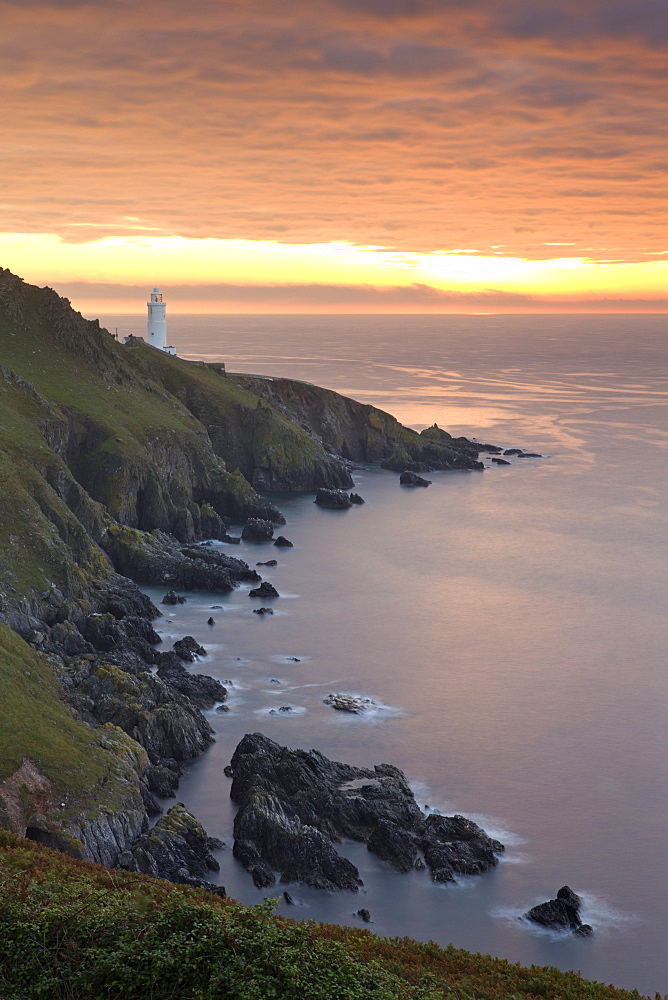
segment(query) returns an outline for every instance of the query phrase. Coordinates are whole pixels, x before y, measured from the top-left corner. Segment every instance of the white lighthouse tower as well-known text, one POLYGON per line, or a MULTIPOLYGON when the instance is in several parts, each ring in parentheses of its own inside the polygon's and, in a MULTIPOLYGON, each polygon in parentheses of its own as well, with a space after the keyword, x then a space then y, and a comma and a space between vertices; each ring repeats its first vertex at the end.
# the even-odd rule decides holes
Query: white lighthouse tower
POLYGON ((147 329, 148 343, 164 352, 175 355, 175 348, 167 345, 166 303, 159 288, 155 287, 150 295, 150 300, 147 304, 148 313, 147 320, 147 329))

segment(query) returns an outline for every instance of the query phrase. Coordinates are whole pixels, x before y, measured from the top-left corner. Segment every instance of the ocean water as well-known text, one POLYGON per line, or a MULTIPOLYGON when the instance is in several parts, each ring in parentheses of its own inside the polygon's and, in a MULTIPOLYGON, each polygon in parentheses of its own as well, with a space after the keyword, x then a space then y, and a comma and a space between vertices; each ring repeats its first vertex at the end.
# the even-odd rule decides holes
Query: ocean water
MULTIPOLYGON (((246 903, 283 890, 257 890, 231 854, 233 810, 223 770, 242 734, 258 730, 289 746, 316 747, 333 758, 367 766, 385 760, 405 770, 422 805, 472 816, 508 846, 496 870, 453 886, 435 886, 424 873, 397 874, 357 844, 343 848, 360 869, 366 887, 357 895, 287 887, 299 903, 280 910, 289 916, 359 924, 358 908, 369 908, 375 933, 435 940, 529 964, 547 964, 650 994, 668 991, 666 946, 668 790, 666 627, 668 448, 666 318, 661 316, 282 317, 178 317, 170 319, 170 338, 184 358, 226 360, 229 370, 288 376, 321 384, 383 408, 417 429, 433 424, 506 447, 518 446, 545 456, 479 472, 432 473, 429 489, 402 489, 395 474, 370 466, 354 476, 366 504, 344 512, 320 510, 310 494, 273 495, 289 521, 283 531, 296 545, 288 550, 250 543, 228 549, 251 563, 277 557, 278 567, 262 571, 282 594, 271 617, 254 616, 246 587, 229 594, 192 594, 158 623, 166 642, 190 632, 209 649, 198 668, 230 683, 229 713, 209 713, 218 742, 188 769, 178 796, 228 848, 220 853, 220 883, 246 903), (519 918, 534 903, 552 897, 565 882, 581 894, 596 936, 585 941, 533 929, 519 918), (322 700, 338 690, 369 696, 376 706, 360 717, 336 712, 322 700), (283 705, 295 709, 291 715, 269 714, 283 705)), ((101 317, 121 334, 142 332, 143 318, 101 317)))

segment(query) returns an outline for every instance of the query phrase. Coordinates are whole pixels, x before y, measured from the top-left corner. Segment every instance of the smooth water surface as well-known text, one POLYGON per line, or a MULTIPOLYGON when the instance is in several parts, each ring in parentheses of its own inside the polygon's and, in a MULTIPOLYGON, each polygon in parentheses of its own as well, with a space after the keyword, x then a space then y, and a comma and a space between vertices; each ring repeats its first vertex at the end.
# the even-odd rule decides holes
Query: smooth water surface
MULTIPOLYGON (((665 316, 421 317, 176 317, 170 321, 170 338, 185 358, 226 360, 229 370, 289 376, 319 383, 382 407, 418 429, 432 423, 507 447, 518 446, 547 455, 476 473, 432 473, 429 489, 402 489, 395 474, 371 466, 355 475, 366 505, 343 512, 319 510, 310 494, 276 495, 294 550, 247 544, 225 548, 251 563, 277 557, 279 566, 262 572, 281 592, 272 617, 253 616, 247 587, 228 594, 195 594, 158 623, 166 641, 192 632, 210 651, 198 668, 230 682, 229 713, 209 713, 218 737, 214 747, 190 766, 178 795, 230 849, 222 853, 220 880, 234 897, 256 903, 263 895, 231 855, 233 809, 223 769, 243 733, 260 730, 281 743, 318 748, 331 757, 366 766, 385 760, 405 770, 422 805, 472 816, 509 846, 496 871, 449 887, 431 885, 427 873, 396 874, 358 844, 345 847, 366 882, 360 895, 288 888, 304 905, 281 908, 287 915, 356 923, 355 910, 369 908, 376 933, 437 940, 527 963, 550 964, 648 993, 668 991, 665 927, 668 918, 666 692, 666 542, 667 448, 665 316), (566 882, 583 895, 595 938, 583 940, 536 931, 517 919, 530 905, 552 896, 566 882), (330 691, 356 692, 373 698, 377 707, 362 717, 337 712, 322 703, 330 691), (268 714, 283 705, 295 709, 289 717, 268 714)), ((142 319, 105 318, 120 333, 141 332, 142 319)))

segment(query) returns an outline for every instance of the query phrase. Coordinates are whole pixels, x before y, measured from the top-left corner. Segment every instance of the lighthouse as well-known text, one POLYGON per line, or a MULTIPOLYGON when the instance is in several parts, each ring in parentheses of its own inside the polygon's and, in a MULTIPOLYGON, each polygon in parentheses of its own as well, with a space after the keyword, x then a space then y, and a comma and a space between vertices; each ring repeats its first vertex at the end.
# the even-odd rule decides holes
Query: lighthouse
POLYGON ((166 303, 159 287, 155 287, 150 295, 150 299, 147 305, 148 314, 147 319, 147 336, 149 344, 167 353, 175 355, 175 348, 167 345, 166 303))

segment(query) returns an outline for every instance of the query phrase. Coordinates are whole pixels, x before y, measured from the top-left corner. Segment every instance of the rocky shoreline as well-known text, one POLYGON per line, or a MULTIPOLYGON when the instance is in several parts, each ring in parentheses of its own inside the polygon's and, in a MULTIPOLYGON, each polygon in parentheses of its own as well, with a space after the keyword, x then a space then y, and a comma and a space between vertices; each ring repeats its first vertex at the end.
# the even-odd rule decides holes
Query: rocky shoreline
MULTIPOLYGON (((135 342, 123 348, 96 322, 86 321, 51 289, 38 289, 0 268, 0 327, 3 349, 0 370, 0 458, 4 463, 0 510, 0 627, 28 644, 15 652, 15 671, 36 652, 56 680, 82 742, 90 741, 95 762, 89 787, 81 791, 64 747, 58 760, 38 760, 36 736, 28 734, 14 772, 5 769, 0 787, 0 826, 108 867, 122 864, 164 875, 203 879, 209 859, 194 818, 168 813, 148 833, 151 819, 163 812, 157 799, 175 795, 185 763, 204 752, 214 737, 203 711, 226 701, 222 683, 187 667, 206 651, 185 636, 163 652, 153 623, 161 613, 137 585, 163 586, 170 601, 177 590, 231 591, 240 583, 251 583, 250 599, 277 599, 278 591, 242 560, 221 552, 206 540, 239 541, 229 533, 232 520, 244 523, 242 538, 269 541, 285 519, 256 489, 309 490, 321 506, 345 509, 365 501, 351 490, 355 463, 376 462, 405 476, 407 485, 427 485, 418 474, 435 470, 481 470, 480 453, 501 454, 501 448, 454 437, 436 425, 419 433, 401 425, 391 415, 308 383, 221 373, 220 367, 183 362, 135 342), (191 855, 183 845, 199 844, 191 855)), ((331 788, 322 806, 338 804, 339 826, 297 811, 292 819, 313 829, 333 867, 322 883, 353 888, 357 878, 331 846, 337 838, 352 836, 397 867, 423 860, 437 880, 447 880, 457 872, 495 863, 497 847, 485 834, 420 815, 401 773, 387 764, 367 773, 321 759, 322 772, 373 777, 368 789, 381 788, 387 802, 381 807, 377 792, 349 793, 331 788), (342 817, 353 801, 368 811, 366 827, 352 825, 342 817), (401 801, 408 811, 401 823, 393 809, 401 801)), ((233 758, 234 787, 240 806, 235 850, 264 880, 273 876, 277 855, 250 831, 259 820, 241 792, 244 750, 233 758)), ((351 711, 338 694, 332 707, 351 711)), ((288 548, 292 543, 281 534, 273 543, 288 548)), ((252 608, 259 616, 274 611, 266 606, 252 608)), ((514 457, 534 457, 515 448, 514 457)))

